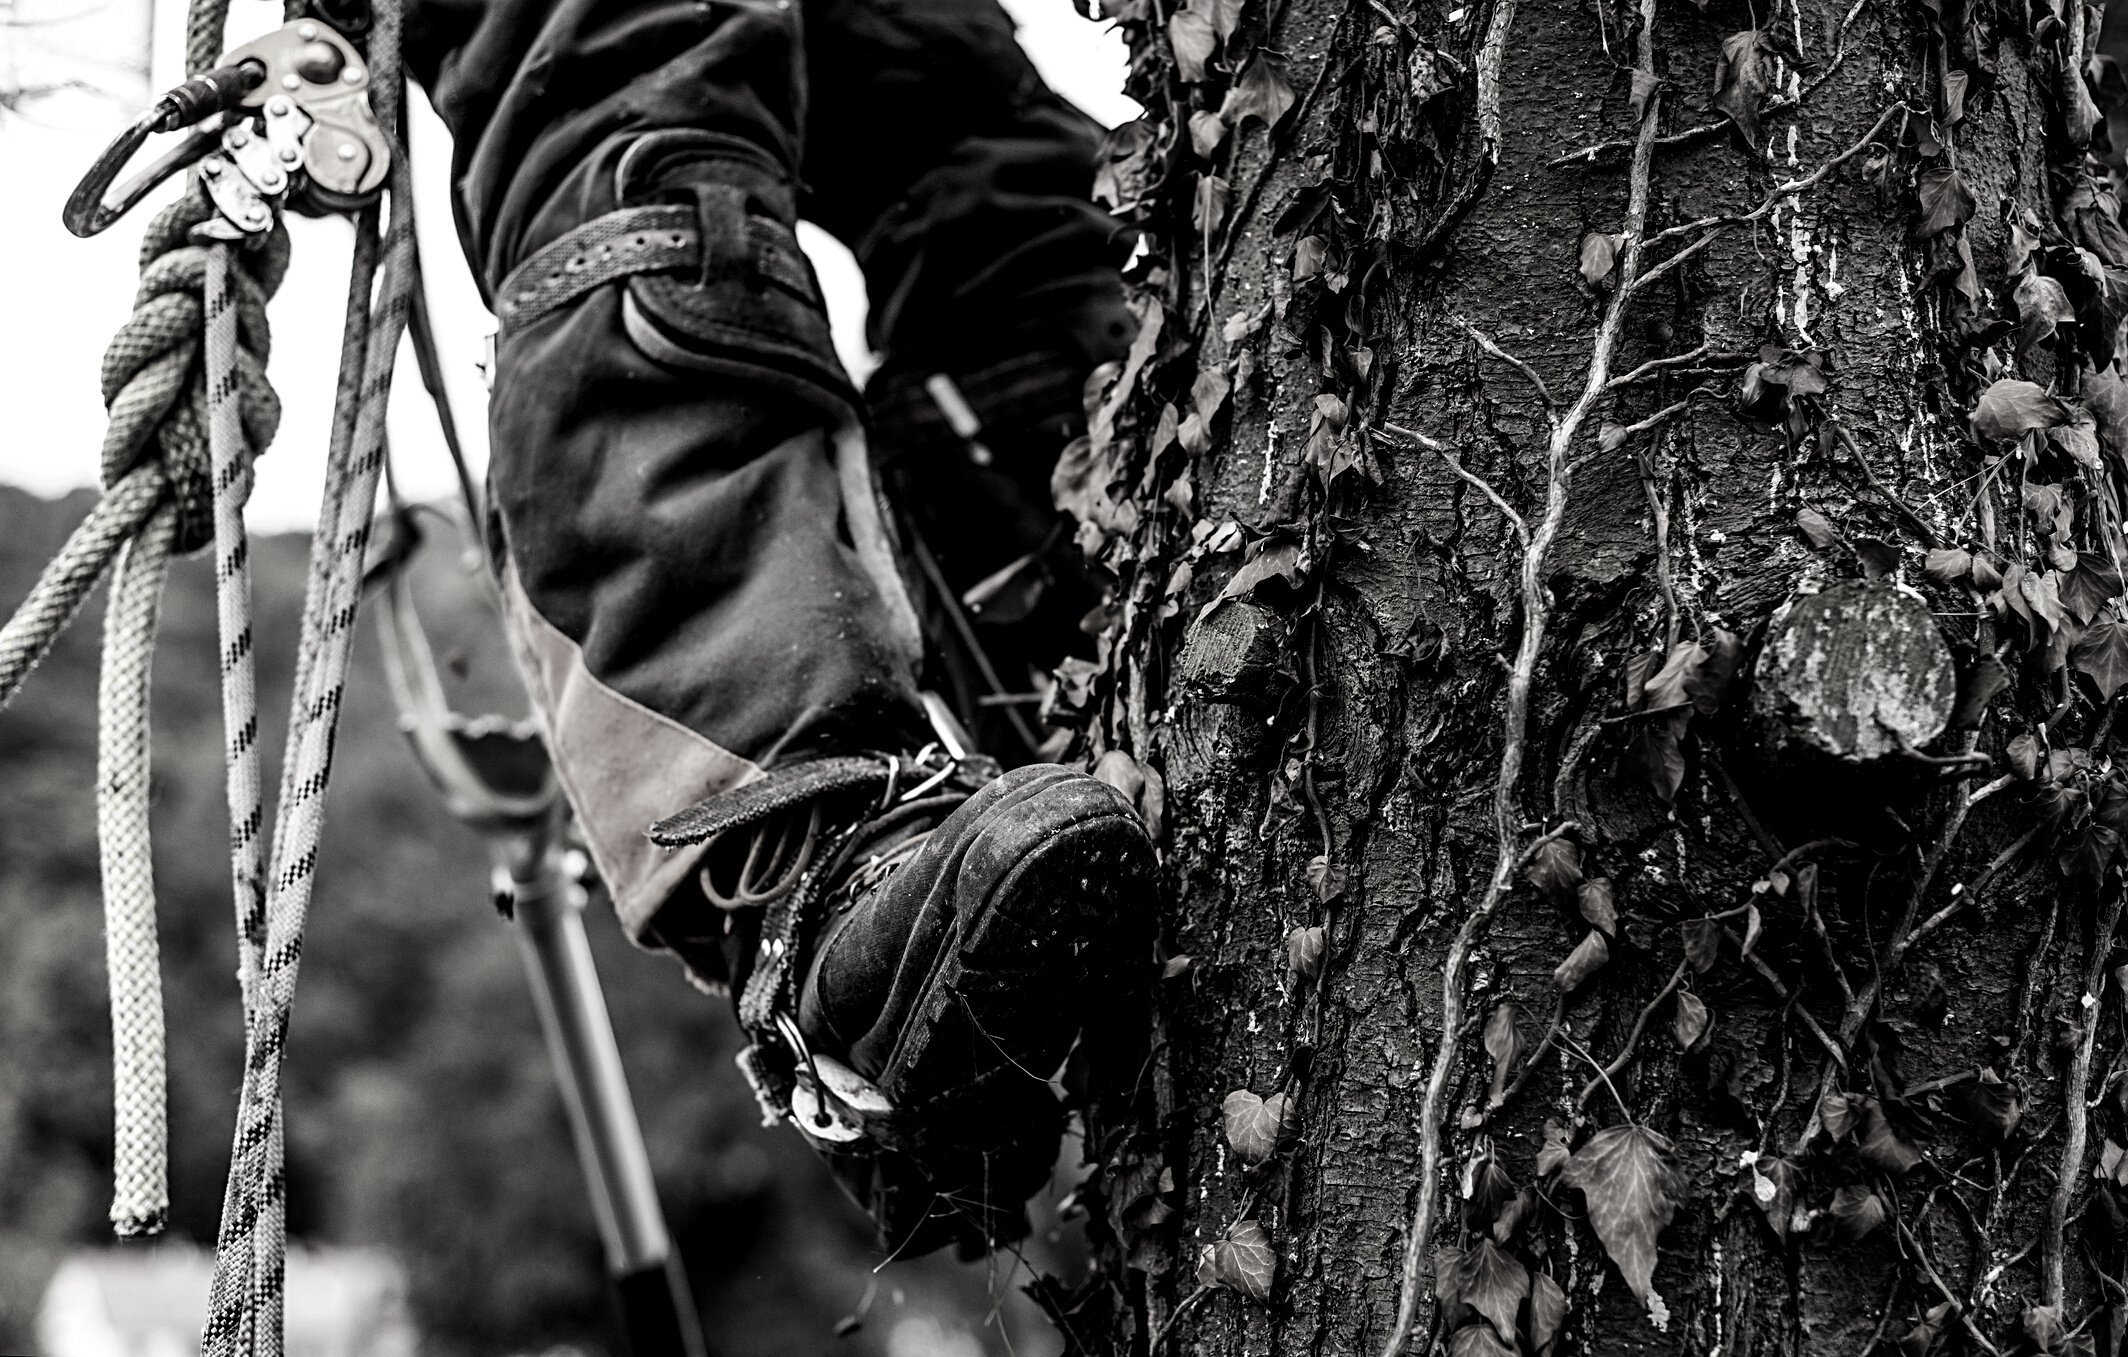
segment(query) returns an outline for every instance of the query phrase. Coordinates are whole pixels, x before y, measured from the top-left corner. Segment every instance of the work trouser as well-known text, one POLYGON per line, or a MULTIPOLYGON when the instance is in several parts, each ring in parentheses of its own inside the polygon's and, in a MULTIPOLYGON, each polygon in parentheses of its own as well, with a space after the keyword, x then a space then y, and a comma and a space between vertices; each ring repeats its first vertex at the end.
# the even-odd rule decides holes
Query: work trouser
MULTIPOLYGON (((659 908, 689 892, 698 853, 654 847, 645 829, 671 812, 813 754, 915 749, 931 737, 915 690, 920 636, 872 490, 876 447, 925 443, 943 430, 921 383, 932 372, 954 376, 986 424, 1066 419, 1087 371, 1128 343, 1112 224, 1087 201, 1099 130, 1041 85, 993 0, 418 0, 408 22, 407 61, 455 136, 456 207, 463 244, 502 321, 491 396, 490 531, 497 544, 512 642, 563 784, 622 921, 640 940, 657 941, 659 908), (692 204, 701 239, 699 267, 620 278, 515 325, 512 271, 582 224, 643 203, 692 204), (816 285, 790 233, 800 212, 854 249, 872 298, 870 338, 886 360, 869 388, 873 418, 834 357, 816 285)), ((1046 486, 1044 465, 1010 468, 1015 485, 1046 486)), ((940 485, 941 503, 968 490, 940 485)))

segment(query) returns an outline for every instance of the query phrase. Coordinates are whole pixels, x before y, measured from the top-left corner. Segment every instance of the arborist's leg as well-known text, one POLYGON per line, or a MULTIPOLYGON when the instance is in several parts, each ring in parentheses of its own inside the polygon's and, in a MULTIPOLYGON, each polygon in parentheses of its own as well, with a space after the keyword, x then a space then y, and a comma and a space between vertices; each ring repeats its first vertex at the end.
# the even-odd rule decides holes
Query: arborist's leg
MULTIPOLYGON (((695 854, 663 851, 644 835, 652 821, 801 754, 919 746, 927 730, 913 691, 914 625, 867 496, 847 501, 844 490, 865 485, 853 394, 834 355, 813 279, 792 235, 801 79, 797 12, 785 6, 665 0, 625 5, 499 0, 426 78, 457 140, 460 227, 502 323, 491 403, 491 486, 515 645, 580 823, 624 921, 636 933, 693 872, 695 854), (569 233, 626 206, 691 202, 705 258, 685 272, 622 275, 544 314, 534 313, 544 272, 520 268, 569 233)), ((616 241, 584 240, 555 261, 565 284, 634 245, 632 230, 616 241)))
MULTIPOLYGON (((1092 367, 1124 356, 1137 326, 1123 302, 1117 269, 1127 245, 1113 219, 1090 202, 1100 128, 1042 84, 996 0, 938 0, 918 6, 876 4, 875 0, 807 0, 809 83, 804 214, 848 242, 865 271, 870 296, 869 337, 884 361, 868 383, 875 453, 903 521, 940 568, 952 597, 1033 555, 987 603, 963 610, 1004 688, 1023 694, 1067 652, 1089 645, 1076 624, 1096 601, 1049 489, 1057 454, 1083 427, 1082 388, 1092 367), (973 441, 954 431, 950 404, 959 401, 977 428, 973 441)), ((918 598, 951 660, 961 630, 920 568, 918 598)), ((994 719, 979 728, 1000 756, 1027 758, 1018 730, 994 719)), ((949 664, 944 677, 989 682, 949 664)))
POLYGON ((833 358, 814 283, 791 236, 803 89, 798 11, 769 2, 493 0, 468 23, 440 4, 418 13, 411 60, 457 137, 461 231, 503 323, 491 406, 493 526, 503 552, 513 640, 565 787, 623 921, 639 939, 676 950, 698 978, 735 989, 755 1087, 772 1112, 806 1109, 805 1131, 837 1146, 897 1247, 1009 1234, 1018 1203, 1046 1168, 1058 1117, 1040 1075, 1063 1057, 1085 1004, 1103 1002, 1142 967, 1151 849, 1129 808, 1098 782, 1052 767, 986 780, 984 761, 942 755, 914 694, 915 616, 887 552, 854 395, 833 358))

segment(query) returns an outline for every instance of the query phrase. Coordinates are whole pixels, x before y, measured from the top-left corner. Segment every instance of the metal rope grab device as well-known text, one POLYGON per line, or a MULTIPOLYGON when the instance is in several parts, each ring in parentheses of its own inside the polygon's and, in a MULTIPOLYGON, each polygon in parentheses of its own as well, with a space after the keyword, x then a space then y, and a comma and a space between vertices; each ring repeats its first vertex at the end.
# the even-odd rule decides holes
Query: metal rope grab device
POLYGON ((283 1352, 285 1217, 281 1068, 356 613, 367 587, 382 591, 387 674, 415 752, 452 811, 488 839, 498 904, 516 921, 543 1026, 557 1068, 632 1350, 642 1357, 700 1354, 699 1326, 666 1231, 580 917, 583 872, 556 841, 558 794, 544 751, 524 724, 452 713, 414 606, 405 566, 420 541, 416 512, 392 498, 393 537, 372 561, 369 534, 385 457, 385 411, 400 335, 409 325, 477 533, 480 508, 460 452, 421 295, 402 122, 406 88, 398 50, 403 0, 329 14, 290 0, 284 27, 223 53, 228 0, 190 0, 185 83, 163 96, 100 155, 64 207, 64 223, 78 236, 103 231, 165 179, 191 168, 187 191, 148 228, 137 308, 105 354, 104 494, 0 631, 0 707, 5 707, 104 574, 112 575, 99 697, 98 823, 114 1045, 114 1227, 122 1237, 157 1233, 168 1206, 164 1035, 149 824, 149 673, 161 591, 171 553, 214 545, 233 892, 247 1049, 202 1352, 215 1357, 283 1352), (269 342, 265 305, 285 271, 287 210, 354 215, 355 245, 323 500, 313 545, 275 823, 264 825, 248 550, 242 514, 254 459, 273 439, 280 408, 264 374, 269 342), (115 189, 120 175, 152 134, 192 129, 175 148, 115 189))

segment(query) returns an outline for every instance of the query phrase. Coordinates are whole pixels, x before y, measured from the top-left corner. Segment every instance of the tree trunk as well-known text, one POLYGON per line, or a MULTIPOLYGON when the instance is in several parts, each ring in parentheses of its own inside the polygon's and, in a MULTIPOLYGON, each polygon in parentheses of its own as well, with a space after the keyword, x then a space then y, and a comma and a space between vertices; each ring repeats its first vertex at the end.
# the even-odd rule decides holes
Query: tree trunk
POLYGON ((2097 9, 1877 0, 1475 1, 1116 0, 1146 118, 1117 130, 1100 190, 1144 236, 1131 276, 1143 332, 1092 394, 1093 434, 1059 468, 1057 494, 1115 584, 1099 662, 1065 678, 1100 766, 1160 820, 1168 884, 1152 1045, 1088 1111, 1101 1270, 1059 1322, 1086 1351, 1293 1354, 2118 1352, 2125 1320, 2126 973, 2114 973, 2128 783, 2116 770, 2113 694, 2128 676, 2121 569, 2128 398, 2115 369, 2128 274, 2105 121, 2122 86, 2097 9))

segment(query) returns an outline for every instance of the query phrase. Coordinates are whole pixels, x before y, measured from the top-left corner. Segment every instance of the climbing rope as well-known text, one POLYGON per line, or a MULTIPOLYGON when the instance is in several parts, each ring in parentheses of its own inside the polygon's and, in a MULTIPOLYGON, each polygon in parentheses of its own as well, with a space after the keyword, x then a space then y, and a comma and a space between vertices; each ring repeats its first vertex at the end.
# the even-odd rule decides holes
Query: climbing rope
MULTIPOLYGON (((151 666, 160 599, 171 555, 213 545, 238 974, 246 1029, 245 1063, 202 1353, 281 1357, 286 1179, 280 1078, 383 452, 386 400, 415 270, 410 182, 403 154, 390 157, 390 217, 380 237, 376 208, 359 210, 344 343, 320 516, 307 582, 280 793, 271 838, 264 831, 249 553, 243 518, 255 460, 275 435, 280 406, 265 378, 269 341, 265 308, 287 269, 287 236, 278 222, 235 243, 208 180, 232 167, 208 162, 147 230, 136 307, 104 355, 102 382, 109 418, 101 462, 104 493, 0 632, 0 708, 8 703, 103 576, 111 578, 99 696, 98 817, 114 1049, 114 1226, 122 1236, 157 1232, 168 1210, 164 1036, 149 818, 151 666)), ((387 141, 397 129, 404 94, 398 55, 401 0, 377 0, 369 61, 372 104, 387 141)), ((227 0, 193 0, 187 26, 187 75, 200 76, 222 59, 227 0)))

